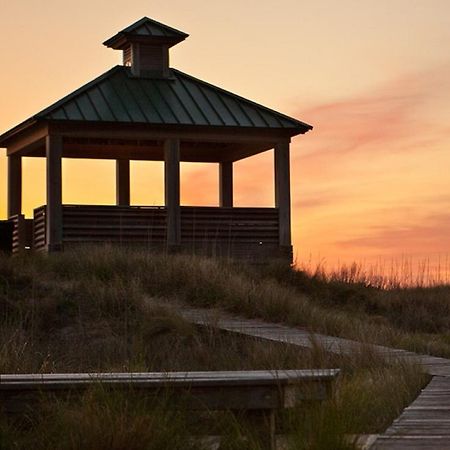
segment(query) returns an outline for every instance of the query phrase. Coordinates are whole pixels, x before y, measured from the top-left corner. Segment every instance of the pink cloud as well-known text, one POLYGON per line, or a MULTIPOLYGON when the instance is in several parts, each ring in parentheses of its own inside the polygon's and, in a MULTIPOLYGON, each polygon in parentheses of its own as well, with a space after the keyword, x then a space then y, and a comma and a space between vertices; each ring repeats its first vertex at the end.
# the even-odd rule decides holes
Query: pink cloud
POLYGON ((325 159, 345 157, 353 153, 407 151, 424 144, 429 146, 448 135, 449 129, 448 124, 436 123, 435 116, 425 111, 431 102, 443 97, 450 92, 450 64, 424 72, 406 75, 360 95, 314 106, 305 110, 301 110, 295 115, 314 125, 314 131, 305 137, 306 141, 299 143, 298 158, 304 161, 319 164, 325 159), (306 146, 309 150, 307 156, 302 151, 306 146))
POLYGON ((418 223, 409 223, 406 219, 404 225, 399 224, 387 226, 377 224, 370 227, 363 236, 347 239, 336 242, 337 246, 343 249, 351 248, 358 252, 365 251, 377 250, 393 254, 398 254, 407 251, 429 254, 434 253, 445 253, 450 251, 450 213, 438 214, 430 215, 424 218, 418 223))

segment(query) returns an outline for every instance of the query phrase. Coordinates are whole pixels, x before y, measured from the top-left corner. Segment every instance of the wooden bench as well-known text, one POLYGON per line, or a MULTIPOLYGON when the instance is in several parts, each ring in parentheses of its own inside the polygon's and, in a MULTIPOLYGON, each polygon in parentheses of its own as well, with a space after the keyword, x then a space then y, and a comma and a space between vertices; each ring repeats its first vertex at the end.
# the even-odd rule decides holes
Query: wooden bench
POLYGON ((172 392, 187 393, 189 401, 184 406, 190 409, 227 410, 245 413, 249 419, 264 423, 264 427, 258 426, 262 435, 262 440, 268 449, 275 449, 275 411, 286 408, 292 408, 300 401, 321 401, 329 398, 339 373, 339 369, 325 369, 319 370, 229 371, 207 372, 93 373, 63 374, 22 374, 0 375, 0 405, 6 413, 20 410, 39 393, 46 392, 60 395, 66 393, 81 392, 99 382, 104 389, 131 389, 143 395, 156 395, 166 389, 172 392))

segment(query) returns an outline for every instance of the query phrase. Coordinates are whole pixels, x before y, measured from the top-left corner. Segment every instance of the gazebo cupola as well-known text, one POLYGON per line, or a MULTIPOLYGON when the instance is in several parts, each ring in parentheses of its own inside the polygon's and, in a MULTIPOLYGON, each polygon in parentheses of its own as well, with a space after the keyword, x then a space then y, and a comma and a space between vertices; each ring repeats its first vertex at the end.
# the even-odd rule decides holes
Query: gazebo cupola
POLYGON ((131 67, 131 71, 134 76, 139 77, 156 78, 161 77, 165 78, 169 76, 169 49, 173 46, 181 42, 189 36, 187 34, 151 19, 145 17, 121 31, 103 43, 106 47, 123 51, 123 65, 131 67))

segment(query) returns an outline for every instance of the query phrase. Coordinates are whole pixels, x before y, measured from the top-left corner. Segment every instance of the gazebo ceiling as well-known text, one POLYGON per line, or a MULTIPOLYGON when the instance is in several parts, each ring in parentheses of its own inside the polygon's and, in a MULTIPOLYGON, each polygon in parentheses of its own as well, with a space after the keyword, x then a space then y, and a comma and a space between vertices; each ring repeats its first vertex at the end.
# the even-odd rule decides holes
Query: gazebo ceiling
MULTIPOLYGON (((76 135, 72 135, 69 131, 63 139, 62 157, 69 158, 104 159, 122 159, 137 160, 160 161, 164 160, 164 139, 158 137, 141 139, 131 138, 83 137, 76 135)), ((180 160, 188 162, 217 162, 236 161, 273 148, 275 143, 243 141, 244 142, 200 141, 186 139, 180 141, 180 160)), ((46 157, 46 151, 45 136, 26 146, 21 154, 31 157, 46 157)))

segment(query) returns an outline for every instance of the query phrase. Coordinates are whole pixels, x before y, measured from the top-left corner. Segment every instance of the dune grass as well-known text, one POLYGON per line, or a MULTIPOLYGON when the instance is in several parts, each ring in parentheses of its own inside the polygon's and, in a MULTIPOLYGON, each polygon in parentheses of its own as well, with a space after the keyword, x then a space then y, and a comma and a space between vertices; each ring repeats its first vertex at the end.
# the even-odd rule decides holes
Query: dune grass
MULTIPOLYGON (((177 315, 170 305, 182 303, 204 306, 216 306, 245 315, 305 326, 309 329, 363 340, 429 349, 428 335, 436 336, 436 353, 448 351, 444 339, 445 322, 431 334, 422 323, 415 328, 389 317, 389 302, 399 302, 398 308, 414 308, 400 305, 400 300, 389 300, 390 293, 336 280, 332 283, 281 267, 249 268, 227 265, 216 261, 179 255, 171 256, 105 248, 93 248, 49 256, 39 255, 0 259, 0 373, 116 371, 224 370, 340 367, 343 372, 337 397, 319 407, 304 407, 290 412, 281 419, 291 439, 291 448, 327 449, 354 448, 345 436, 360 433, 375 433, 384 429, 415 396, 426 379, 419 367, 412 364, 386 362, 381 356, 368 349, 343 356, 331 355, 319 347, 303 352, 292 346, 227 335, 210 329, 197 329, 177 315), (373 303, 379 308, 374 315, 367 307, 373 303), (386 313, 379 312, 385 303, 386 313)), ((17 419, 0 416, 0 447, 7 449, 41 448, 81 449, 162 448, 202 448, 202 441, 192 431, 205 417, 192 424, 193 415, 182 409, 176 413, 164 402, 147 404, 144 400, 89 391, 77 401, 65 402, 49 399, 42 406, 41 413, 17 419)), ((210 417, 226 437, 222 448, 259 449, 258 441, 250 439, 244 423, 229 415, 210 417)), ((424 293, 414 294, 430 318, 442 314, 437 297, 446 293, 443 287, 435 299, 426 304, 424 293)))
MULTIPOLYGON (((80 301, 74 302, 70 300, 82 292, 85 298, 94 299, 96 306, 124 296, 130 299, 127 308, 132 308, 132 301, 139 297, 162 298, 205 307, 216 306, 251 317, 257 317, 306 327, 313 331, 398 347, 450 358, 450 286, 446 285, 427 288, 401 288, 386 290, 359 282, 349 282, 344 278, 325 279, 320 273, 308 274, 282 266, 255 268, 234 266, 209 259, 195 258, 183 255, 153 255, 146 252, 119 250, 111 248, 92 248, 48 257, 37 255, 31 258, 9 260, 5 258, 0 262, 0 280, 12 279, 16 281, 0 281, 0 290, 8 290, 8 283, 13 283, 14 295, 18 295, 21 283, 34 287, 33 296, 41 303, 46 296, 45 289, 52 291, 51 298, 62 296, 66 315, 74 314, 74 307, 84 314, 80 301)), ((123 301, 110 307, 110 314, 122 314, 123 301)))

